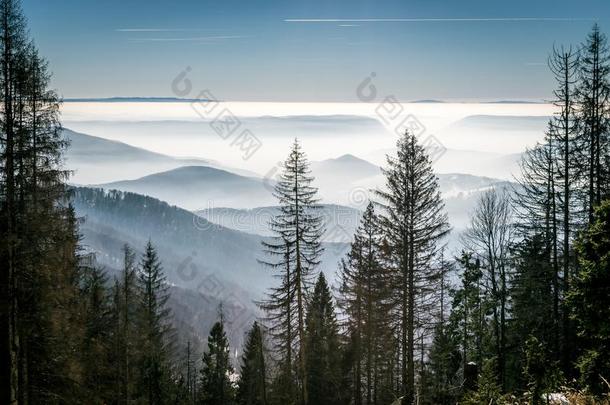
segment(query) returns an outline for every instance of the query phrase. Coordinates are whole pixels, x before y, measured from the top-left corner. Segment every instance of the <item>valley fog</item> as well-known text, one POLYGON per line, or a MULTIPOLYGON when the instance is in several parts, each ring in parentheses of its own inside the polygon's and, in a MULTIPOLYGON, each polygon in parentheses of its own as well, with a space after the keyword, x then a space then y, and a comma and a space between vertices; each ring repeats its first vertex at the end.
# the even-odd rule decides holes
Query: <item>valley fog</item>
MULTIPOLYGON (((554 106, 547 104, 519 103, 447 103, 435 102, 403 103, 399 106, 370 103, 282 103, 260 102, 223 102, 215 111, 228 110, 242 123, 232 136, 224 139, 216 133, 210 125, 215 117, 198 115, 190 102, 65 102, 62 107, 63 126, 72 130, 107 139, 120 141, 133 146, 176 157, 208 159, 236 168, 248 170, 263 176, 282 158, 295 137, 300 139, 311 161, 334 158, 344 154, 352 154, 376 164, 383 164, 386 153, 393 150, 397 136, 395 132, 401 119, 412 116, 423 125, 422 140, 432 134, 449 152, 435 163, 435 170, 444 173, 455 172, 473 174, 481 174, 508 179, 514 174, 502 159, 521 153, 541 139, 548 117, 553 114, 554 106), (249 130, 260 142, 260 147, 247 160, 232 141, 244 129, 249 130)), ((82 184, 137 178, 143 174, 127 170, 121 171, 121 177, 107 176, 102 171, 92 176, 77 172, 71 181, 82 184)))

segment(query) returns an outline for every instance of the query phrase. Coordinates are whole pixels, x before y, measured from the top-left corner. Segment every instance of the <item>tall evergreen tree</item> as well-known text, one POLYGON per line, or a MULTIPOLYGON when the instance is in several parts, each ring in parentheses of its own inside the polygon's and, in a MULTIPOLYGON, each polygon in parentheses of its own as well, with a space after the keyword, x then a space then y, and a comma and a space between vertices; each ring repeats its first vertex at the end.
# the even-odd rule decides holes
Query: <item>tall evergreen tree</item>
POLYGON ((111 366, 112 357, 110 353, 112 349, 112 316, 107 284, 108 280, 104 271, 96 266, 85 268, 83 293, 85 297, 84 306, 84 316, 85 328, 83 346, 81 350, 83 369, 83 383, 89 394, 91 403, 103 404, 112 401, 114 397, 113 392, 116 387, 112 384, 115 378, 115 370, 111 366))
POLYGON ((381 221, 385 237, 389 246, 392 263, 394 299, 397 316, 400 346, 401 393, 404 397, 403 403, 410 403, 414 400, 415 390, 415 367, 414 358, 417 312, 416 304, 430 284, 432 275, 432 263, 439 251, 439 242, 450 231, 439 189, 438 180, 432 170, 431 162, 423 146, 419 144, 415 136, 407 132, 397 141, 397 157, 388 157, 388 167, 383 170, 386 180, 387 191, 378 191, 382 208, 381 221))
POLYGON ((61 155, 66 144, 62 138, 58 117, 59 100, 56 94, 48 89, 49 76, 46 65, 28 37, 25 18, 18 0, 1 0, 0 5, 0 200, 0 261, 3 265, 0 274, 0 328, 3 333, 0 345, 0 402, 9 403, 44 402, 57 397, 79 397, 82 376, 74 355, 78 350, 83 331, 83 321, 75 308, 80 306, 80 273, 77 254, 78 236, 73 211, 66 202, 67 193, 64 184, 67 174, 61 167, 61 155))
POLYGON ((255 321, 247 336, 242 359, 242 363, 238 385, 237 396, 237 403, 240 405, 267 405, 267 371, 265 363, 265 354, 262 331, 258 323, 255 321))
POLYGON ((373 203, 368 203, 346 259, 341 262, 340 285, 338 303, 346 315, 345 328, 352 344, 353 374, 353 395, 355 404, 376 404, 379 396, 377 391, 383 390, 382 375, 387 372, 384 359, 391 357, 386 349, 391 333, 388 314, 391 309, 389 299, 388 274, 383 263, 382 235, 378 217, 375 213, 373 203))
POLYGON ((463 252, 458 261, 463 271, 460 277, 461 283, 460 287, 453 291, 452 311, 449 319, 451 327, 458 331, 460 338, 463 380, 466 380, 467 363, 474 362, 479 368, 482 364, 484 356, 484 342, 487 338, 487 328, 486 315, 488 311, 488 305, 483 290, 483 275, 479 260, 472 260, 472 253, 463 252))
POLYGON ((429 384, 421 387, 422 397, 422 402, 438 404, 454 404, 458 396, 459 381, 458 374, 461 364, 460 341, 460 331, 456 322, 449 322, 447 314, 450 310, 449 300, 450 288, 449 275, 453 267, 442 259, 438 285, 438 318, 433 331, 433 337, 429 353, 429 370, 425 370, 429 375, 429 384))
MULTIPOLYGON (((513 342, 512 346, 520 348, 526 347, 528 339, 535 339, 536 343, 550 349, 548 353, 553 354, 554 358, 544 355, 548 365, 558 366, 552 362, 559 360, 558 348, 554 343, 556 339, 557 325, 554 304, 554 284, 555 272, 549 260, 549 247, 543 235, 533 235, 524 239, 516 246, 514 255, 515 265, 515 273, 514 282, 511 287, 512 307, 512 330, 513 342)), ((518 354, 514 371, 520 375, 522 370, 526 368, 528 360, 526 351, 520 350, 518 354)), ((526 381, 521 378, 517 378, 522 388, 526 388, 526 381)), ((538 359, 542 359, 543 353, 539 353, 538 359)))
MULTIPOLYGON (((554 104, 560 111, 550 120, 549 135, 552 139, 551 144, 555 149, 552 157, 555 161, 557 179, 556 184, 556 196, 551 196, 557 203, 550 206, 560 211, 556 217, 557 229, 551 235, 554 239, 550 245, 554 248, 549 253, 553 270, 553 319, 555 323, 552 328, 555 337, 551 343, 556 354, 563 353, 564 369, 569 361, 569 352, 571 332, 568 316, 563 304, 563 298, 569 288, 570 274, 573 270, 574 264, 572 249, 572 243, 575 232, 583 222, 582 217, 582 194, 578 192, 581 185, 578 180, 581 174, 579 170, 578 157, 582 152, 582 137, 578 135, 579 123, 577 112, 576 84, 578 79, 579 55, 570 48, 554 49, 548 63, 557 83, 557 87, 554 91, 554 104)), ((546 187, 550 191, 555 187, 546 187)))
POLYGON ((608 310, 610 303, 610 200, 606 200, 596 209, 594 220, 578 239, 576 249, 579 267, 576 273, 569 293, 568 300, 571 316, 577 331, 580 350, 577 366, 580 372, 580 379, 582 384, 596 394, 610 391, 606 381, 601 380, 610 374, 610 320, 608 316, 608 310))
POLYGON ((229 405, 234 404, 235 394, 235 389, 231 380, 234 371, 230 361, 230 350, 228 340, 224 328, 224 320, 221 312, 220 320, 213 325, 207 342, 208 350, 203 354, 199 395, 201 405, 229 405))
POLYGON ((135 253, 129 245, 125 244, 123 248, 123 267, 120 280, 116 280, 113 293, 112 310, 115 329, 114 343, 117 359, 117 371, 119 386, 117 393, 119 403, 125 403, 135 399, 136 366, 140 344, 139 340, 140 336, 137 331, 139 327, 139 318, 140 298, 137 283, 137 269, 135 253))
POLYGON ((319 263, 319 259, 323 250, 320 243, 323 227, 321 215, 317 212, 319 207, 316 197, 317 189, 312 186, 313 178, 310 174, 309 162, 296 139, 290 153, 283 165, 283 171, 276 184, 274 195, 279 199, 280 213, 271 220, 270 226, 275 235, 271 240, 263 243, 265 252, 270 256, 270 260, 262 262, 279 271, 280 286, 271 291, 267 300, 260 305, 269 314, 268 319, 271 335, 277 339, 281 360, 282 385, 276 388, 284 392, 284 401, 307 404, 307 390, 305 328, 306 294, 311 282, 311 274, 319 263), (294 360, 296 365, 296 387, 294 387, 292 373, 294 360), (293 359, 294 348, 297 359, 293 359))
POLYGON ((609 129, 610 111, 608 104, 610 97, 610 54, 608 48, 606 36, 600 31, 599 26, 595 24, 585 43, 582 45, 580 63, 580 76, 578 91, 579 117, 581 132, 585 139, 585 154, 580 162, 586 175, 586 181, 587 195, 585 208, 591 222, 593 218, 594 209, 607 195, 610 185, 609 166, 610 142, 609 129))
POLYGON ((307 355, 306 370, 308 382, 308 399, 313 404, 335 404, 339 402, 339 396, 341 363, 338 328, 332 296, 323 273, 321 272, 315 285, 314 291, 308 306, 306 334, 307 355))
POLYGON ((170 335, 172 331, 170 320, 170 310, 166 304, 169 298, 168 285, 156 251, 149 239, 142 257, 138 274, 138 284, 140 303, 140 325, 139 332, 141 336, 140 378, 139 382, 141 393, 147 400, 149 404, 161 404, 167 402, 168 384, 171 376, 169 366, 169 360, 171 353, 171 346, 170 335))

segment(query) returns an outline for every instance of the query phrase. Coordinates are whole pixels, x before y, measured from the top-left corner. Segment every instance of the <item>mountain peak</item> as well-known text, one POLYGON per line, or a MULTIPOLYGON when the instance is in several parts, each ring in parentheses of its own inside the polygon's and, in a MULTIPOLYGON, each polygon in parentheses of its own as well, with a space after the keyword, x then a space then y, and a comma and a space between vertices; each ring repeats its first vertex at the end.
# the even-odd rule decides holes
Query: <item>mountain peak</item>
POLYGON ((361 159, 351 154, 344 154, 334 159, 334 160, 339 161, 361 161, 364 159, 361 159))

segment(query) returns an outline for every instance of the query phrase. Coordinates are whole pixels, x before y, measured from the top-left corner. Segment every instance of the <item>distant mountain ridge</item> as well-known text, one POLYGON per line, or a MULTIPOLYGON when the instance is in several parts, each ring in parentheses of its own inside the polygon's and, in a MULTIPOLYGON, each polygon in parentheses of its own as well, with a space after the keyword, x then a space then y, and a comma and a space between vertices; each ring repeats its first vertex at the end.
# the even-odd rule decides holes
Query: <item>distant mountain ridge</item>
POLYGON ((231 172, 206 166, 185 166, 166 171, 152 174, 133 180, 120 181, 96 185, 95 187, 125 191, 154 197, 173 205, 192 210, 203 209, 213 207, 253 208, 259 206, 272 204, 275 200, 272 194, 272 183, 259 178, 241 176, 231 172))
POLYGON ((120 179, 138 178, 145 175, 188 165, 202 165, 229 170, 242 175, 254 175, 254 173, 243 170, 226 168, 214 160, 193 158, 183 159, 170 156, 129 145, 125 143, 81 133, 65 128, 63 132, 64 139, 71 143, 65 154, 66 165, 68 169, 75 171, 70 181, 77 184, 103 183, 120 179))

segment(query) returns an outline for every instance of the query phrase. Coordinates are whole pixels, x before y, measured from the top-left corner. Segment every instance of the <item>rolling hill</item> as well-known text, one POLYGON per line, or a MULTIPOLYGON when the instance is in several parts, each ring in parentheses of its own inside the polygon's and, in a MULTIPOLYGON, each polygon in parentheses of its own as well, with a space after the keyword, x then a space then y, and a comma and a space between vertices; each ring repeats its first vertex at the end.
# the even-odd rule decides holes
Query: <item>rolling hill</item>
POLYGON ((76 132, 69 129, 64 129, 63 134, 64 138, 71 143, 65 154, 66 167, 75 172, 70 180, 73 184, 84 184, 103 183, 112 181, 137 178, 153 173, 190 165, 204 165, 221 169, 226 169, 242 175, 254 175, 250 172, 225 167, 214 161, 205 159, 183 159, 149 151, 120 142, 76 132))
POLYGON ((170 204, 179 206, 189 210, 194 210, 218 207, 252 208, 273 203, 274 199, 270 185, 260 178, 241 176, 227 171, 206 166, 185 166, 163 172, 148 175, 138 179, 121 181, 97 185, 96 187, 132 192, 157 198, 170 204))

